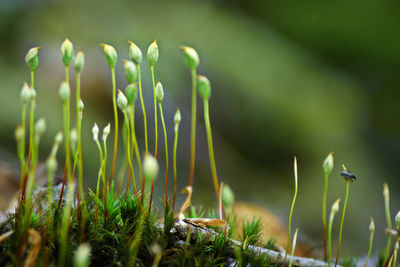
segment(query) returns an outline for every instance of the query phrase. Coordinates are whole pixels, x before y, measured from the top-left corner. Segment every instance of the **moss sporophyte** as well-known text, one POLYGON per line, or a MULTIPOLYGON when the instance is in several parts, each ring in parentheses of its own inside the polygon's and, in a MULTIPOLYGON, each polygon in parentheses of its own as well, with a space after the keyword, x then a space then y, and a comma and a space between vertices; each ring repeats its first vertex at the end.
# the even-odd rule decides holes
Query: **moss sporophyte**
MULTIPOLYGON (((100 129, 95 122, 91 132, 94 143, 87 145, 97 147, 99 157, 96 188, 85 196, 83 186, 85 182, 83 168, 85 163, 82 146, 87 134, 82 128, 84 101, 81 97, 81 79, 85 66, 85 56, 81 49, 75 56, 73 44, 68 38, 61 44, 61 60, 65 70, 65 76, 59 87, 59 96, 62 106, 62 129, 55 136, 51 150, 45 162, 47 188, 38 187, 39 145, 46 128, 45 119, 35 119, 36 99, 35 74, 38 69, 40 47, 34 47, 27 52, 25 62, 30 72, 30 85, 24 83, 20 91, 21 111, 21 121, 14 132, 17 143, 17 153, 20 164, 20 189, 15 214, 11 213, 6 222, 0 224, 0 265, 31 266, 74 266, 81 267, 105 265, 110 266, 162 265, 183 266, 217 266, 233 264, 237 266, 271 266, 275 265, 320 266, 331 265, 332 230, 335 216, 339 209, 339 199, 333 204, 328 223, 326 219, 326 207, 328 187, 328 177, 334 168, 332 152, 327 156, 323 164, 324 180, 322 204, 322 213, 325 262, 294 256, 299 229, 291 236, 292 219, 298 190, 297 158, 294 158, 294 194, 289 213, 286 251, 277 252, 270 250, 272 243, 264 244, 261 237, 262 219, 236 221, 234 192, 218 180, 209 108, 211 96, 211 82, 204 76, 196 75, 200 60, 197 52, 192 47, 182 46, 184 62, 190 70, 192 81, 190 151, 188 184, 183 191, 188 196, 180 208, 175 208, 180 174, 177 160, 178 152, 183 153, 184 149, 178 149, 179 128, 182 121, 181 112, 177 108, 173 118, 164 112, 167 91, 160 80, 156 85, 154 67, 160 57, 156 39, 148 48, 147 55, 152 81, 154 109, 154 157, 149 153, 147 119, 143 96, 141 72, 142 52, 135 43, 129 42, 129 60, 124 60, 123 67, 127 83, 124 92, 116 88, 117 51, 110 45, 102 44, 105 61, 111 72, 112 95, 114 122, 102 125, 102 135, 99 141, 100 129), (206 213, 192 204, 196 149, 197 91, 203 103, 203 111, 212 180, 219 210, 206 213), (165 167, 163 200, 164 214, 161 222, 157 207, 152 207, 154 182, 159 174, 158 135, 157 122, 159 114, 163 128, 165 159, 160 167, 165 167), (169 122, 174 123, 173 164, 173 194, 171 203, 168 197, 169 155, 167 128, 169 122), (144 133, 137 133, 135 125, 135 103, 139 96, 144 124, 144 133), (108 155, 107 139, 112 130, 114 134, 113 155, 108 155), (120 147, 125 157, 117 158, 118 139, 122 137, 120 147), (68 72, 72 63, 75 72, 73 85, 68 72), (60 170, 62 174, 62 182, 59 187, 54 180, 60 170), (118 109, 123 122, 119 136, 118 109), (70 105, 75 109, 75 117, 71 122, 70 105), (62 148, 64 165, 57 159, 62 148), (140 136, 144 136, 144 152, 139 142, 140 136), (71 102, 71 88, 75 90, 75 101, 71 102), (236 231, 236 223, 242 224, 242 231, 236 231), (239 238, 240 242, 232 239, 239 238)), ((392 227, 389 205, 389 189, 386 183, 383 191, 387 223, 388 241, 383 261, 385 266, 392 266, 396 263, 399 247, 400 212, 395 217, 395 228, 392 227)), ((341 173, 346 183, 346 193, 340 227, 335 265, 338 264, 345 213, 349 192, 349 185, 356 177, 343 164, 341 173)), ((369 244, 367 257, 363 264, 369 264, 375 229, 375 225, 371 217, 369 229, 369 244)))

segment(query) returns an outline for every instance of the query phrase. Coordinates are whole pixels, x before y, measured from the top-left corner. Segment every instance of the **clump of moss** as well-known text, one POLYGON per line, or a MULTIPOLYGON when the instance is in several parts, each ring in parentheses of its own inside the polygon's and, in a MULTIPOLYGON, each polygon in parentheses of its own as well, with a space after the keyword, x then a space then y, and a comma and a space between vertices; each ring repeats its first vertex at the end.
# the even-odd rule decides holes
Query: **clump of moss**
MULTIPOLYGON (((178 172, 176 157, 178 142, 178 131, 181 120, 179 108, 173 118, 165 118, 162 107, 164 88, 160 82, 156 85, 154 68, 159 56, 157 40, 149 46, 147 54, 153 85, 155 136, 154 158, 149 152, 147 134, 147 118, 143 100, 140 65, 142 61, 142 53, 137 45, 130 42, 129 54, 132 61, 124 60, 124 69, 128 84, 124 93, 116 87, 115 70, 117 63, 117 53, 113 46, 102 44, 106 62, 111 72, 114 121, 114 148, 111 160, 107 152, 107 137, 112 129, 109 123, 103 130, 102 145, 98 139, 99 129, 95 123, 92 132, 94 141, 98 148, 100 156, 96 190, 84 195, 83 179, 84 156, 82 152, 81 142, 83 133, 81 129, 84 105, 80 95, 81 88, 80 79, 84 64, 84 54, 80 50, 75 57, 73 43, 66 38, 61 47, 61 57, 65 70, 65 81, 61 82, 59 92, 63 110, 63 130, 56 135, 53 147, 46 162, 48 188, 41 188, 36 185, 36 172, 38 164, 39 142, 46 128, 45 120, 41 118, 35 122, 36 94, 34 83, 39 60, 39 47, 31 48, 24 59, 30 71, 30 86, 25 82, 21 92, 22 113, 21 122, 15 132, 21 176, 17 207, 0 226, 0 265, 54 266, 73 266, 80 267, 105 265, 110 266, 276 266, 297 264, 303 259, 293 257, 299 228, 297 227, 291 244, 291 231, 293 211, 298 191, 297 161, 294 157, 295 190, 289 214, 287 251, 271 253, 270 249, 276 249, 275 240, 271 237, 267 243, 262 243, 262 219, 244 220, 241 234, 236 231, 236 219, 233 212, 234 196, 231 190, 218 181, 209 113, 209 103, 211 92, 210 81, 204 76, 197 76, 197 68, 200 61, 197 52, 191 47, 183 46, 184 59, 191 72, 192 85, 191 141, 189 181, 183 192, 188 193, 187 199, 180 209, 175 208, 178 172), (212 179, 219 206, 218 212, 212 210, 207 213, 200 206, 196 208, 191 202, 195 161, 197 101, 197 88, 203 101, 204 118, 208 144, 212 179), (152 206, 154 184, 158 175, 157 151, 158 147, 158 131, 157 126, 158 110, 163 127, 166 165, 164 197, 162 201, 163 212, 152 206), (165 125, 165 119, 175 123, 173 155, 174 192, 172 198, 168 194, 169 156, 167 131, 165 125), (144 121, 145 153, 141 156, 135 128, 135 102, 139 93, 144 121), (124 118, 121 134, 125 154, 117 180, 115 176, 119 135, 118 107, 124 118), (76 74, 75 125, 71 125, 70 98, 71 93, 69 67, 73 61, 76 74), (59 168, 64 171, 61 185, 54 185, 54 176, 58 169, 57 152, 64 139, 65 164, 59 168), (177 234, 180 221, 189 225, 184 236, 177 234), (241 236, 241 242, 231 240, 232 236, 241 236), (138 170, 134 170, 134 156, 138 164, 138 170), (111 170, 107 169, 107 160, 111 161, 111 170), (129 167, 128 176, 123 175, 129 167)), ((396 227, 392 229, 389 205, 389 189, 386 183, 384 189, 385 208, 388 228, 388 240, 386 248, 379 256, 378 266, 395 265, 399 248, 400 214, 396 215, 396 227), (390 242, 393 234, 395 243, 390 242)), ((325 177, 322 206, 324 253, 324 259, 330 266, 333 216, 329 219, 329 230, 326 221, 326 203, 328 187, 328 178, 333 168, 333 157, 331 153, 323 164, 325 177)), ((355 266, 355 258, 339 259, 343 225, 350 184, 356 177, 343 166, 341 174, 346 179, 346 194, 340 228, 336 264, 340 261, 344 266, 355 266)), ((370 239, 367 263, 372 249, 374 226, 370 228, 370 239)), ((334 214, 339 210, 338 202, 334 214)), ((310 259, 305 259, 307 265, 310 259)))

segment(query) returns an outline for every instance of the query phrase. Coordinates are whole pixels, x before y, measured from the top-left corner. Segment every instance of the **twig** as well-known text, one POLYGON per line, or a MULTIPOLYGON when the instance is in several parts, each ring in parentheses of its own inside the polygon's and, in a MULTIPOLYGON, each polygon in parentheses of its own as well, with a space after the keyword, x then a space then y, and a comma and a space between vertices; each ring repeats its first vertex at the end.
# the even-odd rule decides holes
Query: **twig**
MULTIPOLYGON (((200 233, 205 241, 213 241, 218 234, 218 233, 212 230, 207 228, 203 228, 185 221, 184 220, 180 220, 175 223, 173 228, 171 229, 171 233, 176 235, 180 240, 186 240, 189 232, 191 233, 190 237, 193 241, 200 233)), ((291 258, 293 266, 303 267, 308 266, 308 267, 329 266, 326 262, 309 258, 293 256, 288 255, 286 261, 288 265, 291 258)), ((265 254, 275 263, 279 264, 283 264, 284 255, 280 252, 255 246, 249 245, 248 248, 256 253, 261 254, 265 254)), ((242 242, 231 239, 231 246, 237 246, 241 247, 243 245, 242 242)))

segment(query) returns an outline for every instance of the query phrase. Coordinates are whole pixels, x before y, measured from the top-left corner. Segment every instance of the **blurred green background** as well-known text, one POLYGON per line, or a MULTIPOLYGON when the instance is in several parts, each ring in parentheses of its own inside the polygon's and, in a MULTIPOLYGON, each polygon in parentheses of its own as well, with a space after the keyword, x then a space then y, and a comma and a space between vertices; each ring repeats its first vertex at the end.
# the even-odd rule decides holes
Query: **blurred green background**
MULTIPOLYGON (((319 1, 236 0, 194 1, 33 1, 1 0, 0 5, 0 138, 0 156, 2 163, 18 168, 13 132, 20 119, 19 91, 24 81, 30 78, 24 62, 25 53, 33 46, 42 46, 36 81, 38 97, 38 116, 46 116, 49 128, 41 147, 42 160, 47 157, 55 133, 62 127, 61 104, 58 98, 58 87, 64 76, 60 55, 60 45, 66 36, 74 43, 76 51, 82 48, 87 59, 82 79, 82 97, 85 103, 84 123, 85 183, 94 186, 98 165, 96 148, 91 139, 90 129, 95 120, 102 127, 112 120, 111 79, 99 43, 112 44, 118 50, 117 86, 122 89, 127 85, 123 72, 122 58, 128 58, 128 40, 132 40, 146 52, 148 46, 155 38, 159 38, 160 57, 155 69, 157 78, 162 78, 165 90, 164 110, 171 145, 173 141, 173 114, 179 106, 183 116, 179 144, 179 189, 187 183, 189 159, 190 103, 191 91, 190 74, 183 61, 179 45, 189 45, 197 50, 201 59, 199 72, 211 80, 213 90, 210 106, 216 157, 219 178, 232 187, 238 200, 249 201, 271 209, 286 222, 293 190, 293 156, 298 156, 299 172, 299 194, 294 213, 294 227, 299 227, 303 239, 310 239, 316 246, 321 244, 321 204, 323 183, 322 162, 329 152, 334 151, 336 165, 329 181, 328 208, 338 196, 344 198, 345 184, 339 174, 341 162, 357 175, 357 181, 352 184, 344 229, 343 253, 361 255, 367 252, 369 216, 374 217, 377 226, 376 247, 385 247, 382 183, 386 180, 391 188, 392 216, 400 209, 399 186, 400 118, 400 34, 400 1, 319 1)), ((215 205, 202 112, 202 106, 199 101, 194 203, 211 207, 215 205)), ((149 118, 150 149, 154 142, 152 91, 148 65, 144 62, 144 96, 149 118)), ((143 122, 139 103, 137 107, 137 133, 143 150, 143 122)), ((156 184, 157 199, 162 196, 163 182, 160 178, 156 184)), ((164 153, 162 144, 159 156, 164 153)), ((180 203, 185 197, 179 196, 180 203)))

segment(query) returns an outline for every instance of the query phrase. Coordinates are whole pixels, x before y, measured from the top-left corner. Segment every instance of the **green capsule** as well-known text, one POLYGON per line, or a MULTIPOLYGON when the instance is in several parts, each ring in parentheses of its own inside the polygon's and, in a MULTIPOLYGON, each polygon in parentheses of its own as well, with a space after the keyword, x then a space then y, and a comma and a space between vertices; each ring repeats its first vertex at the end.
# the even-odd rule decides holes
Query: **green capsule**
POLYGON ((115 68, 117 61, 117 53, 114 47, 111 46, 106 44, 101 44, 104 50, 104 54, 106 61, 110 68, 115 68))
POLYGON ((74 50, 73 45, 67 37, 62 44, 61 47, 61 52, 62 60, 64 64, 65 67, 68 67, 72 61, 74 56, 74 50))
POLYGON ((138 95, 137 93, 138 89, 137 87, 137 83, 133 83, 135 84, 130 84, 126 87, 125 91, 126 97, 128 101, 128 104, 132 105, 133 104, 134 104, 136 100, 138 95))
POLYGON ((61 99, 63 103, 65 103, 69 100, 70 96, 70 88, 67 82, 63 81, 60 86, 59 89, 59 93, 60 99, 61 99))
POLYGON ((395 220, 396 228, 399 228, 400 226, 400 210, 395 216, 395 220))
POLYGON ((154 66, 157 61, 158 61, 159 53, 157 42, 159 40, 157 39, 148 47, 147 54, 147 59, 150 66, 154 66))
POLYGON ((331 154, 330 152, 324 161, 323 164, 323 169, 326 176, 328 176, 331 172, 333 168, 334 164, 333 154, 331 151, 331 154))
POLYGON ((211 95, 211 87, 210 82, 205 76, 199 75, 198 76, 198 91, 200 95, 203 99, 204 100, 209 99, 211 95))
POLYGON ((375 225, 373 220, 371 216, 370 221, 369 230, 370 232, 374 232, 375 230, 375 225))
POLYGON ((164 92, 163 87, 160 80, 159 80, 155 87, 156 99, 158 103, 161 103, 164 97, 164 92))
POLYGON ((142 61, 142 53, 139 47, 134 43, 130 41, 129 40, 130 46, 129 51, 129 55, 131 59, 136 65, 140 65, 142 61))
POLYGON ((108 124, 103 130, 102 138, 103 142, 106 142, 107 138, 110 133, 111 129, 110 123, 108 123, 108 124))
POLYGON ((82 112, 84 108, 84 104, 82 100, 83 99, 79 99, 78 106, 78 111, 81 113, 82 112))
POLYGON ((130 84, 132 84, 136 82, 138 77, 138 73, 136 65, 132 62, 128 60, 124 60, 124 66, 125 74, 126 78, 130 84))
POLYGON ((223 185, 222 192, 222 202, 224 206, 225 207, 229 210, 231 210, 233 207, 235 201, 235 197, 233 192, 229 186, 227 185, 223 185))
POLYGON ((184 53, 184 58, 185 62, 190 69, 196 69, 200 62, 199 57, 195 49, 192 48, 187 46, 181 46, 181 49, 184 53))
POLYGON ((16 140, 18 143, 23 141, 24 137, 24 130, 22 126, 20 125, 19 124, 15 130, 14 135, 14 136, 16 140))
POLYGON ((53 174, 56 172, 58 166, 57 161, 55 157, 56 156, 50 156, 46 161, 46 169, 48 173, 53 174))
POLYGON ((59 131, 55 137, 54 142, 59 145, 60 144, 62 143, 63 139, 63 134, 61 130, 60 133, 59 131))
POLYGON ((181 121, 181 113, 179 109, 178 108, 174 116, 174 122, 175 124, 179 124, 181 121))
POLYGON ((82 50, 80 50, 77 54, 74 62, 74 66, 76 73, 80 73, 82 70, 84 66, 84 54, 82 50))
POLYGON ((32 100, 36 99, 36 90, 34 88, 30 87, 30 99, 32 100))
POLYGON ((158 174, 159 168, 158 162, 157 161, 153 156, 149 154, 150 155, 145 156, 143 163, 143 173, 146 180, 150 180, 151 181, 155 179, 158 174))
POLYGON ((36 122, 35 127, 35 133, 38 137, 42 136, 46 129, 46 122, 44 118, 41 118, 36 122))
POLYGON ((119 108, 120 108, 122 112, 125 112, 127 108, 128 102, 127 98, 125 96, 122 92, 121 90, 118 90, 117 100, 117 104, 119 108))
POLYGON ((21 100, 21 101, 23 104, 27 104, 28 102, 31 98, 31 91, 27 83, 25 82, 21 90, 20 96, 21 100))
POLYGON ((77 267, 89 267, 90 263, 91 255, 91 248, 89 244, 87 243, 81 243, 74 254, 74 266, 77 267))
POLYGON ((78 133, 76 128, 75 128, 70 131, 70 141, 71 149, 74 151, 76 149, 78 142, 78 133))
POLYGON ((92 133, 93 139, 96 143, 98 140, 99 129, 96 123, 94 123, 94 126, 92 128, 92 133))
POLYGON ((27 65, 31 71, 35 71, 37 67, 39 62, 38 55, 39 49, 42 47, 33 47, 35 48, 31 48, 27 53, 25 59, 25 61, 27 65))

